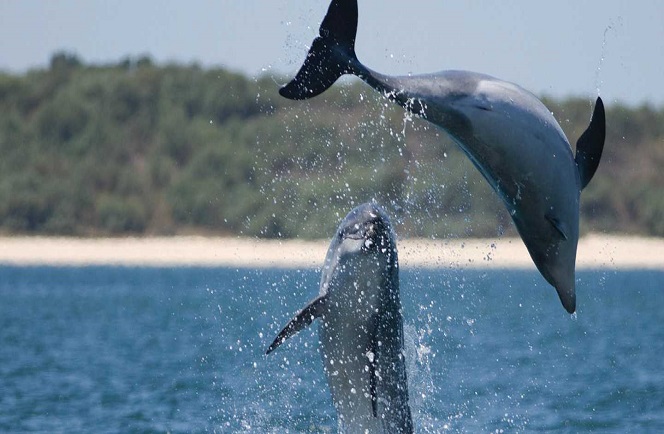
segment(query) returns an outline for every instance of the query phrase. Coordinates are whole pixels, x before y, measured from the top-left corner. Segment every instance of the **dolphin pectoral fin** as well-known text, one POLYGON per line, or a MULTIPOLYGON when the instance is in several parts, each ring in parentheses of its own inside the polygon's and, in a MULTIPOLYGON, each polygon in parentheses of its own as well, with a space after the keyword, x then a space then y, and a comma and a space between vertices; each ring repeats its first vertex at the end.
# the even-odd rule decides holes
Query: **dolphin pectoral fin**
POLYGON ((375 319, 371 337, 369 345, 369 349, 367 353, 367 357, 369 362, 369 394, 370 392, 372 411, 373 417, 378 417, 377 412, 377 384, 378 380, 377 376, 378 374, 377 370, 378 340, 378 320, 375 319))
POLYGON ((377 404, 376 383, 376 379, 375 364, 371 364, 370 373, 371 371, 370 386, 371 402, 372 408, 372 412, 374 418, 378 417, 377 412, 377 404))
POLYGON ((556 218, 552 216, 547 214, 545 217, 551 224, 559 235, 565 240, 568 240, 567 229, 565 225, 561 221, 556 218))
POLYGON ((604 145, 606 133, 605 111, 602 99, 599 96, 596 101, 595 107, 590 124, 583 134, 580 137, 577 142, 575 159, 580 177, 580 187, 582 191, 590 181, 596 171, 600 161, 604 145))
POLYGON ((358 17, 357 0, 333 0, 321 25, 318 37, 314 40, 305 60, 295 78, 278 91, 282 96, 289 99, 300 100, 312 98, 324 92, 340 77, 345 74, 353 72, 353 65, 357 60, 354 49, 358 17))
POLYGON ((327 293, 314 299, 293 318, 282 330, 267 349, 266 354, 270 353, 289 338, 298 332, 311 324, 314 319, 320 317, 323 313, 324 308, 327 297, 327 293))
POLYGON ((371 351, 375 360, 369 362, 369 372, 370 378, 369 389, 371 401, 372 411, 373 417, 377 417, 377 377, 375 357, 375 352, 371 351))

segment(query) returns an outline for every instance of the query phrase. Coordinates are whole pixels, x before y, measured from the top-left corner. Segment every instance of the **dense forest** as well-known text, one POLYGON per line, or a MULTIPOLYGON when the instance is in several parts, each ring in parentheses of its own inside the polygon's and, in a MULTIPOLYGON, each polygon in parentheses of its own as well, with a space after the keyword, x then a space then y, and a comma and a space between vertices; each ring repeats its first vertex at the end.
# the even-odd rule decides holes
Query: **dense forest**
MULTIPOLYGON (((20 74, 0 73, 0 234, 37 234, 86 236, 140 234, 160 235, 189 233, 270 237, 328 238, 340 220, 354 205, 372 199, 380 201, 395 219, 401 236, 491 236, 516 233, 507 212, 480 174, 443 132, 418 119, 412 119, 357 80, 345 80, 318 98, 294 103, 278 96, 277 89, 286 79, 266 76, 252 79, 221 69, 204 69, 196 65, 154 65, 149 58, 127 59, 111 65, 83 65, 74 55, 59 53, 52 57, 49 67, 20 74)), ((624 106, 607 96, 607 138, 603 160, 594 179, 582 194, 582 230, 664 236, 664 108, 624 106)), ((589 122, 593 100, 589 97, 560 100, 544 98, 573 144, 589 122)))

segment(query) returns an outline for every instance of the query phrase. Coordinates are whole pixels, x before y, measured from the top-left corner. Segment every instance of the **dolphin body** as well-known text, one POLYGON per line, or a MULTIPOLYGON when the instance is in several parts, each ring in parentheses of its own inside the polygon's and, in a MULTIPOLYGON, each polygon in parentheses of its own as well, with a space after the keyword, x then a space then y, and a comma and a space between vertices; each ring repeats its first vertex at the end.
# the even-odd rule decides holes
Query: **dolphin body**
POLYGON ((339 422, 340 433, 389 433, 406 434, 414 432, 409 403, 403 341, 403 325, 399 295, 398 261, 395 238, 388 217, 380 207, 373 203, 366 203, 352 210, 343 220, 329 246, 321 277, 319 295, 310 302, 284 327, 267 350, 268 355, 291 336, 311 324, 314 319, 320 318, 319 336, 325 371, 339 422))
POLYGON ((447 71, 423 75, 393 77, 378 73, 366 67, 358 60, 354 49, 358 17, 357 0, 333 0, 301 68, 294 79, 280 90, 281 95, 290 99, 307 99, 322 93, 344 74, 354 74, 395 103, 446 131, 460 147, 504 202, 531 257, 541 274, 557 291, 564 308, 572 314, 576 307, 575 282, 575 264, 579 230, 579 206, 580 192, 592 178, 598 166, 605 141, 605 115, 602 100, 598 97, 589 127, 578 140, 575 157, 565 135, 549 110, 533 94, 514 84, 482 74, 464 71, 447 71))

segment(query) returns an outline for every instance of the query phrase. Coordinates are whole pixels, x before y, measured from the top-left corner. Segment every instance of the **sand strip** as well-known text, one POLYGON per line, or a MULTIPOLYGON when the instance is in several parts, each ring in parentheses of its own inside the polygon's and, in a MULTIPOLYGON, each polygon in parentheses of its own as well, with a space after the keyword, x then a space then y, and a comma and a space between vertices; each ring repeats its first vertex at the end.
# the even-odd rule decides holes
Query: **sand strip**
MULTIPOLYGON (((267 240, 186 236, 144 238, 103 238, 97 239, 37 237, 0 237, 0 264, 13 265, 43 265, 66 266, 102 265, 143 266, 198 266, 314 268, 321 267, 329 241, 267 240)), ((458 239, 442 240, 408 239, 399 240, 400 265, 410 267, 483 268, 534 268, 521 239, 501 238, 497 239, 458 239)), ((590 234, 578 241, 577 268, 609 268, 664 269, 664 239, 598 235, 590 234)))

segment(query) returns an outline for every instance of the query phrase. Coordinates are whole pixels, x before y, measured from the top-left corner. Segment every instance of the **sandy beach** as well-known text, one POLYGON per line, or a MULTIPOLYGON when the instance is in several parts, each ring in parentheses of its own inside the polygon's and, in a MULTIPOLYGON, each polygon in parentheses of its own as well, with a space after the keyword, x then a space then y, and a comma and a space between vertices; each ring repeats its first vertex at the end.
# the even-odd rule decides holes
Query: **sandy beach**
MULTIPOLYGON (((76 266, 93 265, 148 266, 209 266, 315 268, 322 265, 329 240, 311 241, 289 240, 261 240, 246 238, 222 238, 189 236, 143 238, 108 238, 0 237, 0 265, 32 265, 76 266)), ((451 239, 447 240, 399 239, 398 246, 401 265, 407 267, 488 268, 530 268, 534 266, 521 240, 517 238, 498 238, 494 239, 451 239)), ((611 268, 664 269, 664 239, 590 234, 579 240, 576 268, 611 268)))

